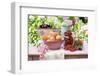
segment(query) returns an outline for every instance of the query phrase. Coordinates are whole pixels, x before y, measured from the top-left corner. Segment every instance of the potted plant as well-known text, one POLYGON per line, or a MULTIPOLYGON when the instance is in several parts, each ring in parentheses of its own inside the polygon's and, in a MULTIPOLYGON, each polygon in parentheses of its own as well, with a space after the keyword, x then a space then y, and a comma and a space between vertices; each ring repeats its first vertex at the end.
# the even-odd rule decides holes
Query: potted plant
MULTIPOLYGON (((87 47, 85 46, 83 45, 88 42, 88 38, 87 29, 87 25, 86 24, 88 23, 84 23, 82 20, 81 18, 80 20, 80 16, 77 22, 77 23, 72 26, 71 30, 74 34, 74 46, 79 50, 83 50, 83 48, 87 47)), ((82 16, 82 18, 83 18, 83 17, 82 16)))

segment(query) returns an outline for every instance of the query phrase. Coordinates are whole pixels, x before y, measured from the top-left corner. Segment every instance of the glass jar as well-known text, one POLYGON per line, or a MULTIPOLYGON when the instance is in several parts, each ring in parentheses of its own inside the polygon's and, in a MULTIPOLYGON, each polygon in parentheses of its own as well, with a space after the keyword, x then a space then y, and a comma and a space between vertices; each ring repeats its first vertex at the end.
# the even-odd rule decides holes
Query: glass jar
POLYGON ((64 32, 65 32, 71 29, 72 24, 72 20, 66 20, 62 23, 61 32, 61 36, 64 37, 64 32))

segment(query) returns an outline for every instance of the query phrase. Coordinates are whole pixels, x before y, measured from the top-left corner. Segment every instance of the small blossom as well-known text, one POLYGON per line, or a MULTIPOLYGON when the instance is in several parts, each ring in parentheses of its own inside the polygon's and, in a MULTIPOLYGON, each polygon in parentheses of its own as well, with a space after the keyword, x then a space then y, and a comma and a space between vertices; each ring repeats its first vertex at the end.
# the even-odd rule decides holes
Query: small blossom
POLYGON ((72 20, 68 20, 66 21, 69 27, 70 26, 73 24, 72 20))

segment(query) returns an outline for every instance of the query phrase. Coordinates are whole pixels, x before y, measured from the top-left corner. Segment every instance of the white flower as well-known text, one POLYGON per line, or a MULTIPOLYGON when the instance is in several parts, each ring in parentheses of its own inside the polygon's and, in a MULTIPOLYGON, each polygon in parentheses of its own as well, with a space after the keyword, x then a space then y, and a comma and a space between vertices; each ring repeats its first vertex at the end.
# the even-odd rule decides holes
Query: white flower
POLYGON ((82 26, 80 31, 88 30, 86 29, 88 28, 87 25, 83 25, 85 26, 82 26))
POLYGON ((68 26, 72 25, 72 20, 68 20, 66 21, 68 26))

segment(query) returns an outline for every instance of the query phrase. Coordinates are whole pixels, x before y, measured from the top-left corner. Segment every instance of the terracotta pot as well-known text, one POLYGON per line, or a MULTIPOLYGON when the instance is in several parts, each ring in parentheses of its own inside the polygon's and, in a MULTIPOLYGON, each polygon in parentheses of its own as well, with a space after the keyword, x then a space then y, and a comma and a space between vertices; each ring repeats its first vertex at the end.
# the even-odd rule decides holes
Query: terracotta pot
POLYGON ((62 45, 63 40, 58 40, 60 41, 44 41, 44 42, 48 47, 50 50, 57 50, 61 48, 61 43, 62 45))

